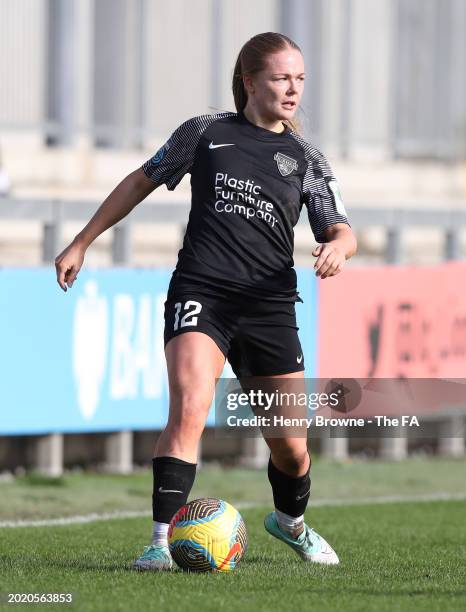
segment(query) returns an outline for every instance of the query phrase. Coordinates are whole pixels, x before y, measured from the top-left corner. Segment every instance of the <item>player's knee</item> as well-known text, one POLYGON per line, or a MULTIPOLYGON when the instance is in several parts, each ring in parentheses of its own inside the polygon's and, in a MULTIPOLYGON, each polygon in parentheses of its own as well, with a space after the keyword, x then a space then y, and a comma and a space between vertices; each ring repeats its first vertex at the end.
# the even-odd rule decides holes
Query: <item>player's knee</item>
POLYGON ((183 393, 171 398, 168 425, 173 428, 193 430, 199 429, 203 429, 205 421, 210 404, 203 396, 187 392, 189 393, 183 393))
POLYGON ((303 448, 296 448, 296 446, 284 444, 274 456, 277 455, 278 464, 277 467, 287 474, 296 477, 302 475, 308 464, 309 458, 307 449, 303 448))

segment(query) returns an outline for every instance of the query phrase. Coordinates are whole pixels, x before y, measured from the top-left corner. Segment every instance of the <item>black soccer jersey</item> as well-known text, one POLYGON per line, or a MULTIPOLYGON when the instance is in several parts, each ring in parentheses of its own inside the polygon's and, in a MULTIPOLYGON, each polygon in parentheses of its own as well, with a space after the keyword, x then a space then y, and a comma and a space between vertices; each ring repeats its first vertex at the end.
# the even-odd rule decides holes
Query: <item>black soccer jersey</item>
POLYGON ((245 291, 249 295, 272 299, 289 298, 296 294, 296 274, 293 267, 294 227, 298 221, 303 203, 307 208, 309 221, 317 242, 325 242, 324 229, 335 223, 349 223, 331 168, 322 153, 285 125, 282 134, 252 124, 243 113, 225 112, 193 117, 179 126, 164 145, 142 167, 146 175, 158 185, 163 184, 172 191, 188 171, 191 175, 192 201, 187 227, 175 272, 178 278, 233 290, 245 291))

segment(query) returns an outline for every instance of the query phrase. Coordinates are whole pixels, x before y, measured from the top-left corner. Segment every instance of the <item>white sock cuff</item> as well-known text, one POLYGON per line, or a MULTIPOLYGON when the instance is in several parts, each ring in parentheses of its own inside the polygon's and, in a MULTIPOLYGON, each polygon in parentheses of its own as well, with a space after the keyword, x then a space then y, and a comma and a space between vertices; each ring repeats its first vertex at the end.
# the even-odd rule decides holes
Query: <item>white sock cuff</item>
POLYGON ((275 513, 279 526, 284 529, 291 530, 295 529, 304 522, 304 515, 302 515, 297 517, 293 517, 287 514, 280 511, 275 508, 275 513))
POLYGON ((162 523, 157 521, 153 521, 152 540, 152 544, 167 544, 167 539, 169 524, 167 523, 162 523))

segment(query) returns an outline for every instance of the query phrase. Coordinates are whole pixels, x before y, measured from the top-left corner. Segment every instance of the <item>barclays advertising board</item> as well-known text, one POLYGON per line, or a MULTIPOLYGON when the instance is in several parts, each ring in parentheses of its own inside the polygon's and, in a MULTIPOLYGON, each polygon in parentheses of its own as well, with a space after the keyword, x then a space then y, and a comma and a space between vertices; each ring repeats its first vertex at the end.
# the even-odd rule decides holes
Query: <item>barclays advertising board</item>
MULTIPOLYGON (((0 269, 0 435, 86 432, 156 429, 164 427, 168 412, 168 384, 163 344, 164 306, 171 270, 114 268, 93 270, 88 268, 81 271, 72 289, 64 293, 56 282, 54 268, 0 269)), ((299 333, 305 357, 307 378, 316 375, 317 284, 311 270, 298 269, 298 286, 303 303, 296 303, 299 333)), ((228 361, 221 377, 234 377, 228 361)), ((211 408, 208 424, 213 425, 213 412, 211 408)))

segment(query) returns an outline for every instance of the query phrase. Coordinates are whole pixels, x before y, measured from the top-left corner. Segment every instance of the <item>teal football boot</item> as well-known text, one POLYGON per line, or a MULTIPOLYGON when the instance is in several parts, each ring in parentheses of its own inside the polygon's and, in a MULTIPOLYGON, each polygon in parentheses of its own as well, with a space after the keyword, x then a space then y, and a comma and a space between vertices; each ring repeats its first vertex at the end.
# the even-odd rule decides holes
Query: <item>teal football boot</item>
POLYGON ((170 571, 173 567, 173 561, 168 547, 161 545, 150 545, 144 547, 144 553, 132 564, 132 569, 142 571, 170 571))
POLYGON ((282 531, 279 526, 274 511, 265 517, 264 524, 266 530, 275 537, 290 546, 304 561, 324 564, 335 565, 339 563, 339 559, 337 555, 330 545, 318 534, 311 528, 304 523, 304 530, 295 540, 282 531))

